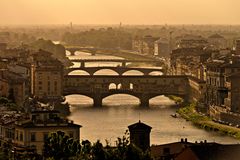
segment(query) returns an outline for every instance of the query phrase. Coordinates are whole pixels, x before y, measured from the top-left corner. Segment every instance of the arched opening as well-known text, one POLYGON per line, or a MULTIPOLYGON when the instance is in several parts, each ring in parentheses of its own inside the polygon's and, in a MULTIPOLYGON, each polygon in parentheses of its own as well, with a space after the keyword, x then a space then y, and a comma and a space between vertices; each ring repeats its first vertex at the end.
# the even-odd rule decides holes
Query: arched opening
POLYGON ((76 62, 71 62, 74 64, 70 67, 72 68, 76 67, 74 68, 80 67, 80 63, 76 62))
POLYGON ((66 98, 65 102, 69 103, 71 106, 80 105, 92 105, 93 103, 93 99, 90 97, 84 95, 76 94, 71 94, 64 97, 66 98))
POLYGON ((66 50, 65 49, 65 54, 66 56, 70 56, 71 55, 70 51, 66 50))
POLYGON ((109 83, 109 90, 116 90, 117 89, 117 85, 115 83, 111 83, 110 85, 109 83))
POLYGON ((77 50, 79 51, 75 51, 75 55, 77 56, 81 56, 81 58, 85 59, 91 56, 91 53, 83 51, 77 50))
POLYGON ((117 85, 117 89, 119 90, 122 89, 122 84, 121 83, 117 85))
POLYGON ((149 104, 153 106, 169 106, 176 105, 175 101, 170 98, 167 96, 163 95, 159 95, 159 96, 152 97, 149 101, 149 104))
POLYGON ((102 69, 97 71, 93 74, 96 75, 119 75, 116 71, 109 69, 102 69))
POLYGON ((103 101, 103 105, 112 106, 127 105, 131 105, 136 106, 134 105, 139 105, 140 101, 138 98, 132 95, 126 94, 115 94, 104 98, 103 101))
POLYGON ((163 75, 163 72, 159 71, 153 71, 148 74, 149 75, 156 76, 163 75))
POLYGON ((133 90, 134 88, 134 87, 133 83, 130 83, 130 90, 133 90))
POLYGON ((140 75, 140 76, 144 75, 144 73, 140 71, 136 70, 129 70, 125 72, 121 75, 129 76, 127 75, 140 75))
POLYGON ((76 70, 69 72, 68 75, 91 75, 89 73, 83 70, 76 70))

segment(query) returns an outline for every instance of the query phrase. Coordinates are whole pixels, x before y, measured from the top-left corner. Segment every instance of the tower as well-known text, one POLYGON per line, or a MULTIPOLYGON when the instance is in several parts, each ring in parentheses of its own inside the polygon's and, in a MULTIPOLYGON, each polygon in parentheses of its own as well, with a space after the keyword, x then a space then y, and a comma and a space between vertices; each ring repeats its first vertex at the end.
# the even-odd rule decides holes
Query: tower
POLYGON ((149 126, 143 123, 139 120, 139 122, 131 125, 129 126, 128 126, 130 133, 130 143, 135 145, 144 151, 148 149, 150 146, 150 134, 152 127, 149 126))

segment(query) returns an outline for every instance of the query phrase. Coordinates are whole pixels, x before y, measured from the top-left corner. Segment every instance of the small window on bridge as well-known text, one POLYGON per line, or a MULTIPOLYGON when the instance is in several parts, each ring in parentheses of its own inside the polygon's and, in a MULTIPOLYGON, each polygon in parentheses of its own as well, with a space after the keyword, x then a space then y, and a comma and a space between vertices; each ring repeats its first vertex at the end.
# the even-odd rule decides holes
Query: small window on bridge
POLYGON ((117 85, 115 83, 111 83, 110 85, 109 83, 109 90, 111 90, 115 89, 116 90, 117 89, 117 85))
POLYGON ((117 87, 117 89, 122 89, 122 84, 118 84, 117 87))
POLYGON ((133 85, 134 84, 130 83, 130 90, 133 90, 133 85))

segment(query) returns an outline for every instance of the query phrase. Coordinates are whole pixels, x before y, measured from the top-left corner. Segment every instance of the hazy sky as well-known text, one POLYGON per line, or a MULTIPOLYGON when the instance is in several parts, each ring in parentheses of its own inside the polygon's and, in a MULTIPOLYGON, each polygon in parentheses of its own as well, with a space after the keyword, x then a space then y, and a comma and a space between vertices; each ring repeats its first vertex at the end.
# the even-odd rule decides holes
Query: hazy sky
POLYGON ((0 24, 69 24, 71 21, 75 24, 118 24, 120 21, 124 24, 197 24, 240 24, 240 0, 0 0, 0 24))

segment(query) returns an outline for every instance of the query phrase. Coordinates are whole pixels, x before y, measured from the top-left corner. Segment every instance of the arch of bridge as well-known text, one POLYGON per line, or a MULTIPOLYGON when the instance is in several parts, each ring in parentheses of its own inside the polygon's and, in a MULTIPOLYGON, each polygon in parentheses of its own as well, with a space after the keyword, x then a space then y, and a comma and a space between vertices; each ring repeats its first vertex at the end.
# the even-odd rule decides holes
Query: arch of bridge
POLYGON ((85 67, 80 68, 82 67, 78 68, 69 68, 68 70, 68 74, 72 72, 73 71, 79 70, 80 71, 84 71, 88 73, 90 75, 95 75, 97 71, 98 72, 104 70, 109 70, 113 71, 119 75, 122 75, 126 73, 127 72, 131 71, 135 71, 139 72, 144 75, 150 75, 150 73, 155 72, 159 72, 159 73, 161 72, 162 74, 162 71, 157 69, 153 69, 139 68, 135 68, 119 67, 97 67, 95 68, 93 67, 89 68, 85 67))

